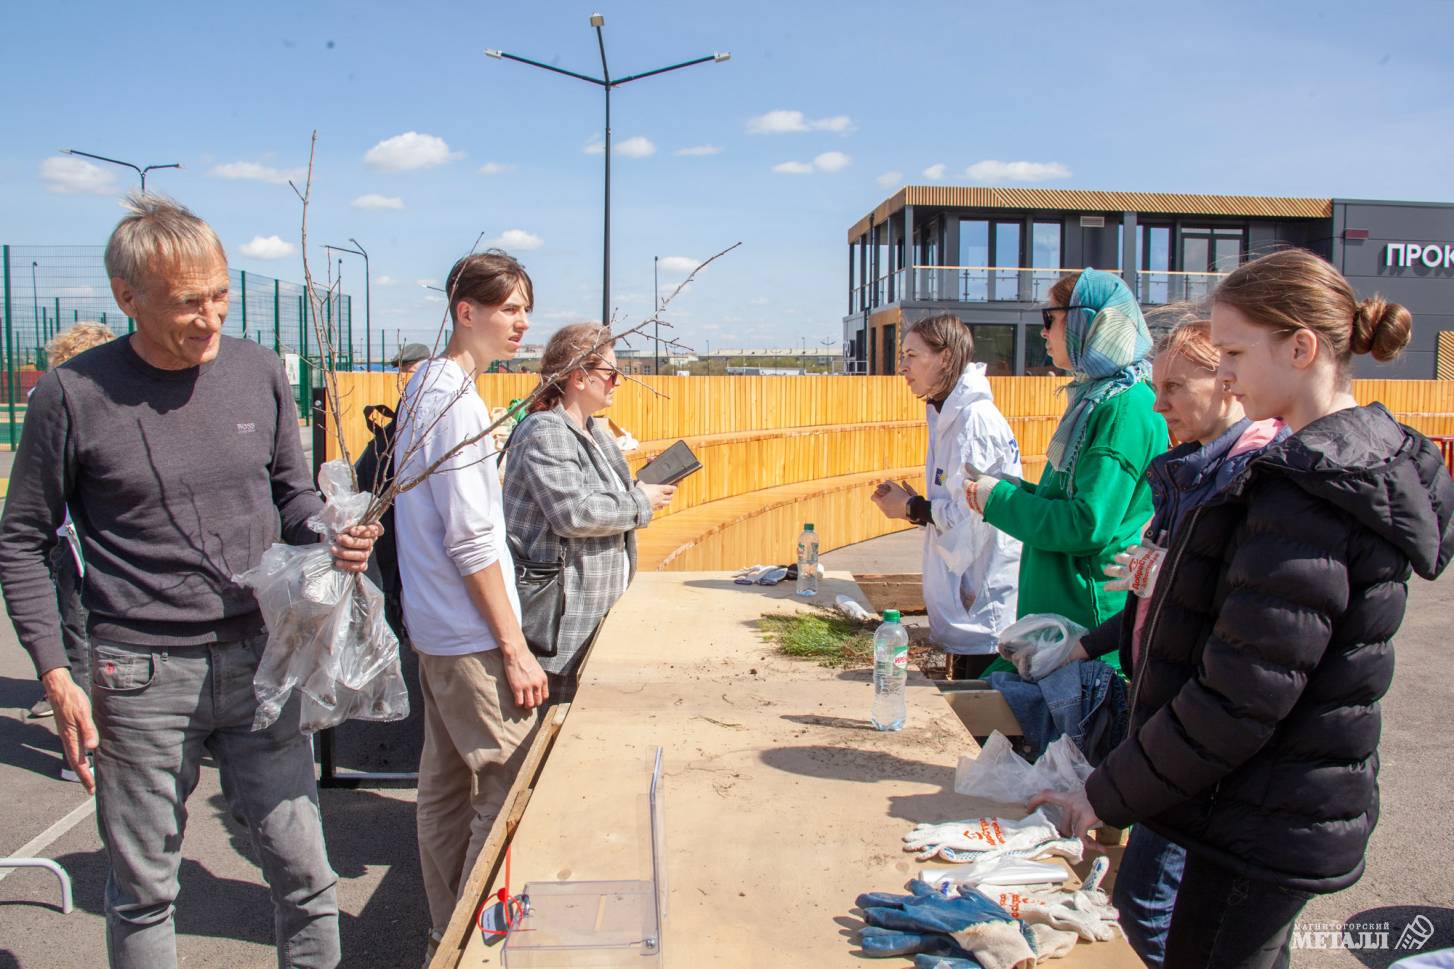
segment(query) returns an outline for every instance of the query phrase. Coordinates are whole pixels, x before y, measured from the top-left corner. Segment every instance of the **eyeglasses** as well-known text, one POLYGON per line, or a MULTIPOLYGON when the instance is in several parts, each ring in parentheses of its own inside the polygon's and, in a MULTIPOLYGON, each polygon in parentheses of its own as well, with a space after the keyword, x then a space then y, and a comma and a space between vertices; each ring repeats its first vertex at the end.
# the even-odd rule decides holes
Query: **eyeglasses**
POLYGON ((1075 304, 1061 306, 1049 306, 1041 308, 1042 321, 1044 330, 1049 331, 1052 327, 1054 322, 1052 314, 1055 312, 1063 312, 1075 309, 1091 309, 1091 307, 1075 304))
POLYGON ((617 386, 620 382, 622 378, 622 374, 616 367, 587 367, 588 371, 608 374, 603 380, 608 389, 617 386))

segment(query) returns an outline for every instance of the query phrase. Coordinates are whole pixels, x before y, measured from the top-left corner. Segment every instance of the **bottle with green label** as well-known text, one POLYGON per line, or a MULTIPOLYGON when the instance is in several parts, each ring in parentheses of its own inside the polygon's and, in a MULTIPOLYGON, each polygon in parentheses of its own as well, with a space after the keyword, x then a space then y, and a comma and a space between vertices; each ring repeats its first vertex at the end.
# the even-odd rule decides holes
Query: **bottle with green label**
POLYGON ((881 731, 896 731, 902 729, 906 720, 906 690, 909 638, 906 630, 900 621, 900 614, 896 609, 884 612, 884 620, 874 634, 874 694, 871 717, 874 727, 881 731))
POLYGON ((799 538, 797 548, 797 566, 796 595, 809 598, 816 596, 818 591, 819 553, 819 541, 812 523, 806 523, 799 538))

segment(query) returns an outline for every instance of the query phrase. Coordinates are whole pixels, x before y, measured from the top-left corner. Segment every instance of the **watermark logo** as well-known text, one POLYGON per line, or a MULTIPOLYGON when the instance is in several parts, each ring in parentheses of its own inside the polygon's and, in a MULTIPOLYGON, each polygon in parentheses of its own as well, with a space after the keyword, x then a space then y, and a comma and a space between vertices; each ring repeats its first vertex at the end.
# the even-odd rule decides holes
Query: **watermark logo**
POLYGON ((1342 950, 1357 951, 1394 949, 1408 951, 1421 951, 1435 933, 1434 923, 1425 915, 1415 915, 1395 936, 1395 929, 1389 922, 1343 923, 1295 923, 1291 940, 1292 948, 1315 950, 1342 950))
POLYGON ((1408 923, 1400 935, 1394 948, 1401 950, 1422 950, 1434 934, 1435 927, 1431 920, 1420 914, 1408 923))

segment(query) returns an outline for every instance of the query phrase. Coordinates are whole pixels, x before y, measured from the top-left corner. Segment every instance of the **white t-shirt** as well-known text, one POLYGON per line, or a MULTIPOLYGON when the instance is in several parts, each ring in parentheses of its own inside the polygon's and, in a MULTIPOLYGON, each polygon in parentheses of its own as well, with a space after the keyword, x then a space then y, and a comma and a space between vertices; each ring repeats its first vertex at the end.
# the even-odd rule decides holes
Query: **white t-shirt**
MULTIPOLYGON (((496 649, 498 645, 461 579, 499 562, 509 600, 518 621, 520 613, 512 560, 505 538, 505 523, 495 441, 487 436, 458 453, 415 488, 399 495, 393 506, 405 621, 414 649, 429 655, 459 655, 496 649)), ((477 435, 490 425, 489 412, 468 375, 456 362, 439 357, 424 363, 409 381, 399 408, 394 459, 398 481, 417 475, 462 441, 477 435), (414 451, 418 433, 426 436, 414 451)))

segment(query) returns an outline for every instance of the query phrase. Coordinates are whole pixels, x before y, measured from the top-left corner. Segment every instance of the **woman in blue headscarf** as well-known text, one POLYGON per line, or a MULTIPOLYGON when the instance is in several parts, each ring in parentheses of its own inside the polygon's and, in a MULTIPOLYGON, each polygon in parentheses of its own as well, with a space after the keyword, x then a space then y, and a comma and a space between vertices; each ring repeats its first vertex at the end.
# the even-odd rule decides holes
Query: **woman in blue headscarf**
POLYGON ((1106 589, 1105 569, 1117 553, 1138 542, 1153 509, 1146 469, 1153 458, 1168 448, 1166 422, 1153 409, 1154 393, 1149 385, 1151 337, 1136 298, 1117 275, 1091 269, 1057 280, 1042 311, 1048 348, 1055 366, 1072 374, 1065 412, 1048 447, 1046 467, 1038 485, 981 475, 966 485, 967 501, 988 522, 1023 543, 1017 614, 1055 613, 1091 629, 1122 610, 1126 592, 1106 589))

